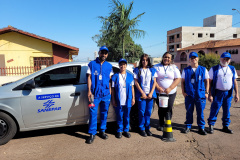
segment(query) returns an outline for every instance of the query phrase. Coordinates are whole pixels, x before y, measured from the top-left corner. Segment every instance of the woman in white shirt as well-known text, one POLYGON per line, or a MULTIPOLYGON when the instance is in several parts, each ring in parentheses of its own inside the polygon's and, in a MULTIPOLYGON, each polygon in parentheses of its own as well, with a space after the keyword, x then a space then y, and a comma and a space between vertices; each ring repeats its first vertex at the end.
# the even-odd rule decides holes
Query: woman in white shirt
POLYGON ((165 119, 167 113, 169 112, 170 114, 170 119, 172 116, 172 110, 174 102, 176 96, 177 86, 180 83, 181 79, 181 75, 179 70, 176 65, 173 64, 173 57, 171 53, 165 52, 163 56, 162 57, 162 62, 154 66, 157 72, 156 86, 157 98, 157 104, 159 107, 159 96, 165 96, 169 98, 168 101, 168 108, 158 107, 159 123, 159 125, 156 130, 163 131, 164 125, 164 117, 165 119))
POLYGON ((156 71, 151 65, 149 56, 147 54, 143 54, 140 60, 139 67, 135 68, 134 71, 134 78, 136 89, 136 99, 138 102, 139 117, 139 121, 140 135, 144 137, 148 136, 152 136, 152 134, 150 131, 150 118, 152 110, 153 104, 153 98, 157 98, 156 97, 155 87, 157 74, 156 76, 156 71))

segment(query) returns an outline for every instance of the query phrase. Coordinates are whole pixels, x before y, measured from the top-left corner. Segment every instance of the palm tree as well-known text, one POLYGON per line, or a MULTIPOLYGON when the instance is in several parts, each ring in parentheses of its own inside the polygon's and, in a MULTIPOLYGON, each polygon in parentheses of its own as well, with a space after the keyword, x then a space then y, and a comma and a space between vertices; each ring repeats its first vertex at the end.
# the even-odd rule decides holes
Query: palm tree
POLYGON ((112 7, 111 5, 112 10, 109 17, 103 17, 101 16, 99 17, 103 23, 103 28, 104 32, 102 32, 101 38, 102 40, 106 40, 106 42, 111 42, 113 41, 119 43, 119 40, 122 46, 122 53, 123 59, 125 56, 125 43, 126 39, 130 37, 133 38, 137 38, 144 37, 145 35, 145 31, 137 29, 136 28, 138 25, 139 20, 141 16, 145 14, 145 12, 142 13, 138 15, 134 18, 130 20, 130 15, 133 9, 133 2, 131 2, 129 6, 125 6, 124 4, 117 0, 112 0, 112 7))

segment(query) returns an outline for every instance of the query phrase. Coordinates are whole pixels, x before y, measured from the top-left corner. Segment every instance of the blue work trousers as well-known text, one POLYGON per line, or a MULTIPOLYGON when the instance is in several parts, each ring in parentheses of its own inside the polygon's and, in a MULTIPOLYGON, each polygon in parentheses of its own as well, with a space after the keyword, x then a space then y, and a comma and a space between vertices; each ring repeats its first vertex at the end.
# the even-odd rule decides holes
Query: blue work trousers
POLYGON ((149 130, 150 128, 150 119, 153 106, 153 99, 141 99, 141 101, 138 101, 139 118, 139 126, 140 130, 149 130))
POLYGON ((89 108, 89 112, 90 116, 89 121, 89 129, 88 133, 94 135, 97 133, 97 120, 98 106, 100 106, 100 123, 101 121, 100 130, 101 132, 105 132, 106 128, 107 120, 107 116, 110 103, 111 95, 106 96, 101 98, 98 98, 94 99, 94 101, 95 107, 91 108, 89 108))
POLYGON ((222 106, 223 113, 222 118, 222 125, 228 127, 231 121, 230 118, 230 112, 231 102, 233 97, 230 94, 229 96, 229 91, 225 91, 217 90, 216 94, 211 105, 209 118, 208 119, 208 124, 214 126, 217 119, 217 117, 219 110, 221 107, 222 106))
POLYGON ((117 132, 129 132, 130 119, 130 115, 131 107, 123 106, 118 106, 113 108, 115 108, 115 110, 117 118, 117 132))
POLYGON ((194 105, 196 105, 197 118, 197 122, 199 129, 204 129, 205 127, 204 115, 204 111, 206 104, 206 99, 196 99, 190 96, 186 96, 185 99, 186 116, 186 119, 185 124, 187 128, 191 128, 192 127, 193 119, 194 105))

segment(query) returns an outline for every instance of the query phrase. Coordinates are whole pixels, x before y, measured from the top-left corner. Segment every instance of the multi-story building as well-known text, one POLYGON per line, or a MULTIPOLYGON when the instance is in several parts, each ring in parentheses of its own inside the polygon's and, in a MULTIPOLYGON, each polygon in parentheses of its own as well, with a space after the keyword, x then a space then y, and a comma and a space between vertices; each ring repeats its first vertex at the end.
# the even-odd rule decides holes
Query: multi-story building
POLYGON ((177 52, 179 49, 187 47, 204 42, 212 40, 223 40, 240 38, 240 28, 232 27, 232 15, 214 15, 203 20, 203 27, 190 27, 184 26, 171 30, 167 32, 167 51, 172 53, 176 58, 180 59, 181 58, 177 57, 177 52))

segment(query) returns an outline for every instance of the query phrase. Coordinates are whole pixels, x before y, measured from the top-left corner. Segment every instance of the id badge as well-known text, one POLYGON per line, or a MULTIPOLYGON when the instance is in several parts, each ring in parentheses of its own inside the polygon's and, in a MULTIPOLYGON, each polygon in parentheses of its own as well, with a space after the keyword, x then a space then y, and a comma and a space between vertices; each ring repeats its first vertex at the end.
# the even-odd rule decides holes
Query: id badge
POLYGON ((164 78, 168 78, 168 76, 169 75, 165 74, 164 78))
POLYGON ((227 83, 227 81, 225 77, 223 79, 223 83, 227 83))
POLYGON ((191 79, 191 82, 192 84, 195 83, 195 79, 191 79))
POLYGON ((99 80, 102 80, 102 75, 100 73, 99 78, 99 80))

